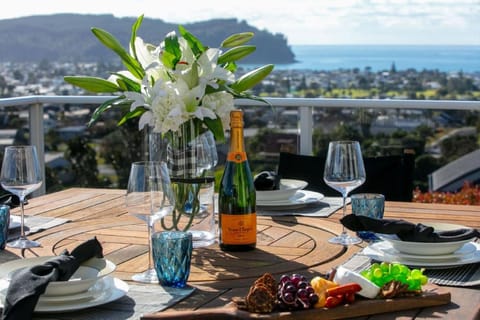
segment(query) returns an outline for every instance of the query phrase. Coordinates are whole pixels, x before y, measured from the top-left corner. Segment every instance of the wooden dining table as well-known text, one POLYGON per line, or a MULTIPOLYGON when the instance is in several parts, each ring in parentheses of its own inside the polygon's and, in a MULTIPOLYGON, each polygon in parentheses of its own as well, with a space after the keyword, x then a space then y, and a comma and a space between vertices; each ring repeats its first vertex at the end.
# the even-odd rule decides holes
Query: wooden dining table
MULTIPOLYGON (((283 216, 258 216, 257 249, 247 252, 224 252, 215 244, 208 247, 194 249, 188 284, 196 289, 191 295, 160 312, 143 315, 143 319, 211 319, 248 318, 231 310, 233 297, 245 297, 253 281, 265 273, 271 273, 275 278, 283 274, 299 273, 311 278, 318 275, 324 275, 345 262, 369 244, 363 243, 346 247, 328 243, 329 238, 341 232, 342 227, 339 221, 343 210, 338 210, 326 218, 291 215, 283 216)), ((133 274, 144 271, 148 264, 148 243, 145 223, 127 213, 124 200, 125 190, 93 188, 73 188, 32 198, 25 208, 25 215, 68 219, 68 222, 28 236, 41 242, 42 247, 22 251, 10 248, 4 251, 14 258, 58 255, 65 249, 71 249, 86 240, 95 236, 102 244, 105 257, 116 264, 114 276, 129 283, 133 274)), ((356 313, 351 309, 341 309, 331 318, 380 319, 480 319, 480 286, 466 287, 441 286, 440 291, 449 293, 449 301, 437 306, 417 306, 413 303, 404 310, 396 310, 394 302, 386 307, 381 304, 367 308, 369 312, 356 313)), ((480 206, 433 204, 386 201, 385 218, 404 219, 415 223, 429 221, 451 223, 480 228, 480 206)), ((330 319, 320 309, 317 313, 297 311, 258 315, 258 318, 273 319, 330 319)), ((14 209, 11 214, 19 214, 18 209, 14 209)))

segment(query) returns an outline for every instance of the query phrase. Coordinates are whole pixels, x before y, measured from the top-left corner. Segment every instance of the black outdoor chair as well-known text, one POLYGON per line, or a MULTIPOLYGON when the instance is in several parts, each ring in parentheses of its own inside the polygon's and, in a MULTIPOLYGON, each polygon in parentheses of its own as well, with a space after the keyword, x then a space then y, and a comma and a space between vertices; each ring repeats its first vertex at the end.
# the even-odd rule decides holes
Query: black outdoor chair
MULTIPOLYGON (((406 153, 402 155, 370 157, 364 157, 364 162, 366 173, 366 180, 363 185, 352 191, 352 194, 357 193, 382 193, 387 201, 411 201, 413 196, 414 153, 406 153)), ((325 163, 325 157, 303 155, 281 152, 279 160, 277 172, 281 178, 303 180, 308 182, 307 190, 319 192, 327 196, 340 196, 339 192, 326 185, 323 179, 323 174, 325 163)))

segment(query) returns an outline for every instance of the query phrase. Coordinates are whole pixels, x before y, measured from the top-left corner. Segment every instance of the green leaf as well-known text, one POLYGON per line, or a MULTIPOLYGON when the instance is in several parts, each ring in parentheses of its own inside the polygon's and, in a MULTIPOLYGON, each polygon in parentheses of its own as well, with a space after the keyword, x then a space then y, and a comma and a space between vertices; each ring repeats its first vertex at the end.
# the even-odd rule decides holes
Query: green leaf
POLYGON ((129 112, 124 115, 117 124, 117 126, 120 126, 127 122, 129 120, 140 116, 145 112, 148 110, 142 107, 138 107, 134 110, 129 112))
POLYGON ((253 38, 254 34, 253 32, 242 32, 244 33, 239 33, 233 34, 228 37, 224 40, 222 41, 221 46, 222 47, 227 48, 231 48, 237 46, 243 45, 245 43, 249 41, 253 38))
POLYGON ((205 117, 203 121, 210 131, 212 131, 216 141, 220 143, 224 142, 225 138, 224 133, 224 131, 221 119, 218 116, 216 119, 206 118, 205 117))
POLYGON ((122 97, 118 97, 113 99, 108 100, 103 103, 98 107, 94 111, 88 124, 89 127, 93 125, 98 119, 101 115, 104 112, 112 108, 115 102, 116 102, 120 101, 124 99, 123 95, 122 97))
POLYGON ((91 30, 101 43, 116 53, 121 59, 126 68, 138 79, 143 79, 145 72, 139 62, 132 57, 122 46, 120 42, 112 35, 108 32, 104 30, 97 28, 92 28, 91 30))
POLYGON ((137 36, 137 31, 141 25, 143 20, 144 15, 142 14, 137 18, 136 22, 132 25, 132 29, 130 43, 130 47, 132 51, 134 57, 138 62, 138 57, 136 52, 135 41, 135 40, 137 36))
POLYGON ((179 43, 178 38, 175 33, 171 32, 164 38, 165 48, 162 57, 162 63, 170 69, 174 69, 176 65, 180 60, 182 54, 179 43))
POLYGON ((194 36, 194 35, 187 31, 184 27, 180 25, 179 28, 180 33, 182 36, 187 42, 192 51, 196 57, 200 56, 206 49, 205 48, 201 41, 194 36))
POLYGON ((250 54, 256 50, 256 47, 252 45, 244 45, 246 46, 241 46, 235 47, 221 54, 218 59, 218 64, 223 64, 228 62, 237 61, 245 57, 250 54))
POLYGON ((245 74, 238 79, 234 83, 230 85, 230 88, 238 92, 241 92, 252 88, 270 74, 274 67, 273 63, 263 66, 253 70, 245 74))
POLYGON ((112 74, 117 76, 118 77, 116 81, 118 85, 121 89, 123 91, 129 91, 140 92, 141 86, 139 83, 119 73, 112 73, 112 74))
POLYGON ((98 77, 84 76, 65 76, 64 79, 66 82, 84 89, 88 91, 99 93, 116 92, 121 91, 121 88, 114 83, 104 79, 98 77))

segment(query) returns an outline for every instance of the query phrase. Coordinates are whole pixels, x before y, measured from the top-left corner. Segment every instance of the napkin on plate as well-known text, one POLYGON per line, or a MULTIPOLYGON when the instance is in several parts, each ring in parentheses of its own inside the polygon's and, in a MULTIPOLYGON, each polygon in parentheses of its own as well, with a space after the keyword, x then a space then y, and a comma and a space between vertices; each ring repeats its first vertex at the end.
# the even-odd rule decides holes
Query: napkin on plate
MULTIPOLYGON (((17 207, 20 206, 20 202, 19 197, 11 193, 7 193, 0 196, 0 204, 4 204, 9 206, 12 209, 17 207)), ((25 202, 24 204, 26 204, 26 199, 25 202)))
POLYGON ((274 171, 262 171, 254 177, 254 183, 255 189, 260 191, 271 190, 278 190, 280 187, 280 176, 275 173, 274 171))
POLYGON ((442 231, 434 231, 433 227, 427 226, 420 223, 416 224, 404 220, 386 219, 378 219, 357 215, 351 214, 345 216, 340 220, 343 225, 350 230, 355 231, 369 231, 377 233, 390 234, 396 234, 402 241, 419 242, 450 242, 471 239, 480 236, 480 234, 477 229, 469 228, 463 228, 454 230, 442 231))
POLYGON ((99 241, 95 237, 81 244, 69 253, 66 250, 60 255, 51 259, 43 264, 21 269, 13 274, 6 295, 2 317, 2 320, 27 319, 31 319, 34 310, 40 295, 44 293, 49 282, 52 281, 66 281, 72 276, 82 263, 93 257, 103 258, 103 250, 99 241))

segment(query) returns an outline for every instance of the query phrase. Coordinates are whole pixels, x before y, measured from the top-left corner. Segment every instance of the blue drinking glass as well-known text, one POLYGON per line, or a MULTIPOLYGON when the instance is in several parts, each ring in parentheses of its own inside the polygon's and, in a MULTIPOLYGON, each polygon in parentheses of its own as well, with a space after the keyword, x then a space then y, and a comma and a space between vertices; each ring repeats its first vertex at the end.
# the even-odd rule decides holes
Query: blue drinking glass
POLYGON ((162 286, 181 288, 185 288, 190 272, 191 258, 193 245, 192 244, 192 234, 188 232, 174 231, 161 231, 152 234, 152 248, 154 264, 159 282, 162 286))

